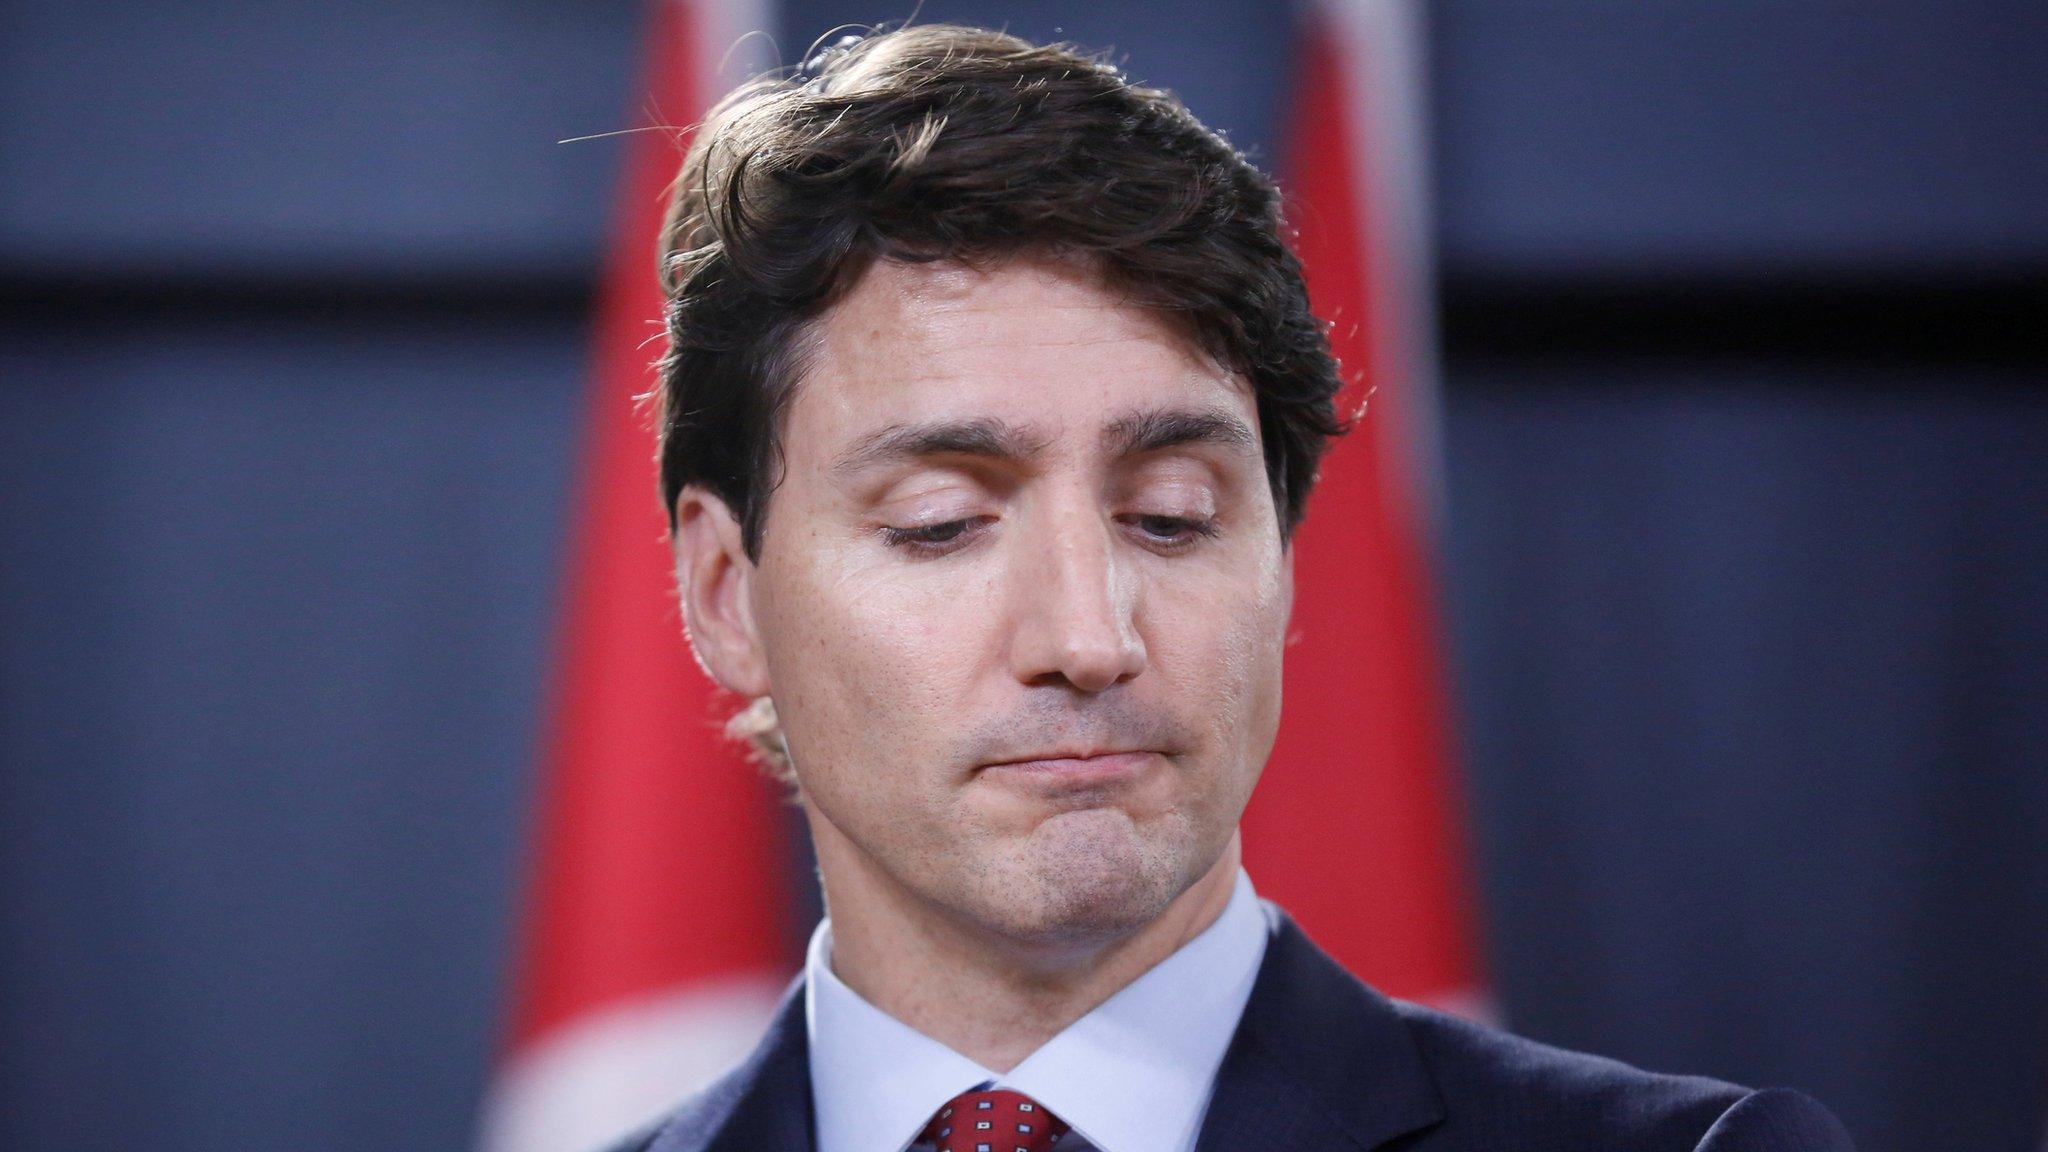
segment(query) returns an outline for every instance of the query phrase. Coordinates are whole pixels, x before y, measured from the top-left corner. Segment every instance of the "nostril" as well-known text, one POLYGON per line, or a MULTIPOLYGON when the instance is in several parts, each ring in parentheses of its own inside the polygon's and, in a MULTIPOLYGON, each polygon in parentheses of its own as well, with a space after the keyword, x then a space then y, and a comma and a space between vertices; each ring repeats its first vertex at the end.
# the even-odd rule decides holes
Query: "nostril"
POLYGON ((1066 678, 1080 689, 1091 692, 1100 691, 1142 672, 1145 666, 1145 651, 1135 635, 1119 627, 1100 643, 1070 646, 1063 655, 1062 670, 1066 678))

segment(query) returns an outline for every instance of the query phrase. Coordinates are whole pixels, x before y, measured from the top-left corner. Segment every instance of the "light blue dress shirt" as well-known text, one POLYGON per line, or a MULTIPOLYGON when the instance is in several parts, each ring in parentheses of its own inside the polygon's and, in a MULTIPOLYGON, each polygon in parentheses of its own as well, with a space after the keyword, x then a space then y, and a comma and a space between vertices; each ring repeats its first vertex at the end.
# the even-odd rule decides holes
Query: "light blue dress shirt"
POLYGON ((995 1073, 891 1017, 848 987, 832 972, 830 921, 821 922, 810 940, 805 971, 809 1059, 820 1152, 905 1152, 937 1109, 959 1093, 989 1085, 1028 1094, 1073 1128, 1059 1152, 1192 1152, 1218 1070, 1249 996, 1274 924, 1241 868, 1225 910, 1207 929, 1047 1042, 1008 1073, 995 1073))

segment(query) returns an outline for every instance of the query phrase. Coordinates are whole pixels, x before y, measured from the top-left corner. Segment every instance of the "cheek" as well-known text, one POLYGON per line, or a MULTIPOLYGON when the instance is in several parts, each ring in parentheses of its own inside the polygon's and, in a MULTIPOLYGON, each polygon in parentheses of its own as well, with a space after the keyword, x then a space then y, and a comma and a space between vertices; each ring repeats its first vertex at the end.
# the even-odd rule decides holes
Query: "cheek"
POLYGON ((971 677, 979 642, 977 623, 987 620, 978 589, 970 582, 907 578, 900 566, 888 569, 826 550, 812 550, 803 566, 783 565, 763 572, 761 605, 774 608, 756 612, 772 688, 794 753, 821 769, 871 759, 870 749, 900 761, 947 730, 935 721, 959 704, 965 677, 971 677))
POLYGON ((1179 623, 1164 630, 1170 644, 1177 635, 1186 648, 1170 658, 1189 695, 1200 700, 1220 756, 1239 761, 1238 769, 1256 775, 1276 733, 1280 709, 1282 667, 1290 603, 1285 583, 1272 571, 1259 571, 1185 590, 1172 603, 1171 615, 1179 623))
POLYGON ((1286 638, 1288 603, 1285 583, 1265 569, 1205 575, 1197 580, 1160 580, 1150 597, 1157 607, 1154 631, 1166 648, 1189 648, 1189 657, 1207 661, 1220 689, 1248 689, 1262 680, 1262 673, 1275 667, 1286 638))

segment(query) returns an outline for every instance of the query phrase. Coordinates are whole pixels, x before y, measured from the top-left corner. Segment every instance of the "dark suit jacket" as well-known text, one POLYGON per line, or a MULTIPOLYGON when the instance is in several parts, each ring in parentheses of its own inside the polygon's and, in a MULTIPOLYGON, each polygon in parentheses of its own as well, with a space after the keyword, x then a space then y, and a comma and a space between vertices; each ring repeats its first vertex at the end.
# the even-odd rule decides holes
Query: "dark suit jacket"
MULTIPOLYGON (((1350 976, 1283 915, 1221 1068, 1196 1152, 1298 1152, 1302 1149, 1425 1152, 1852 1152, 1850 1139, 1832 1114, 1806 1096, 1787 1090, 1752 1091, 1714 1080, 1651 1074, 1608 1060, 1551 1048, 1421 1007, 1387 999, 1350 976)), ((801 979, 787 993, 764 1040, 745 1062, 652 1127, 615 1146, 613 1152, 806 1152, 815 1147, 801 979)))

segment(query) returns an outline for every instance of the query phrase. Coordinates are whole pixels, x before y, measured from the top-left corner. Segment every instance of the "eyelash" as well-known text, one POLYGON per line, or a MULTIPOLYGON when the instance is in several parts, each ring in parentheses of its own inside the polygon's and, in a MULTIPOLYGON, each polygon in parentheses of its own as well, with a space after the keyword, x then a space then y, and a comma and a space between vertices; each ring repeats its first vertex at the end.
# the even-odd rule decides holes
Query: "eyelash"
MULTIPOLYGON (((880 531, 886 544, 918 555, 935 556, 945 555, 967 544, 969 532, 989 521, 991 517, 972 517, 907 528, 885 526, 880 531)), ((1171 526, 1169 534, 1179 538, 1169 539, 1140 527, 1151 546, 1174 552, 1190 548, 1201 539, 1212 538, 1218 534, 1217 520, 1155 515, 1138 515, 1119 519, 1126 523, 1141 526, 1146 522, 1171 526)))
POLYGON ((961 539, 973 526, 986 521, 986 516, 946 521, 912 528, 883 527, 880 532, 886 544, 918 554, 939 555, 949 552, 965 542, 961 539))

